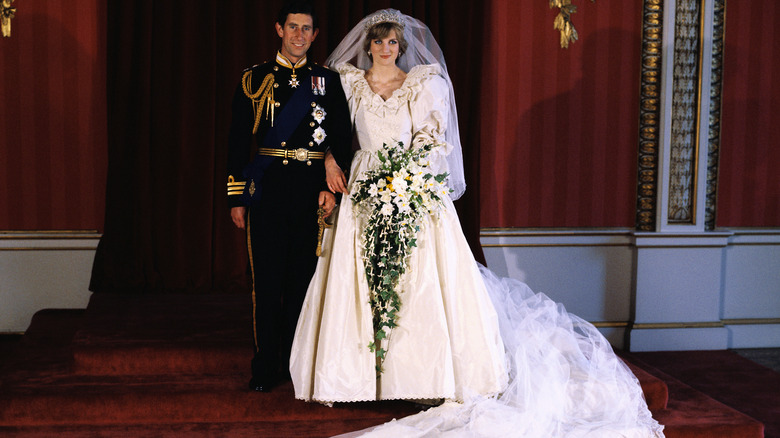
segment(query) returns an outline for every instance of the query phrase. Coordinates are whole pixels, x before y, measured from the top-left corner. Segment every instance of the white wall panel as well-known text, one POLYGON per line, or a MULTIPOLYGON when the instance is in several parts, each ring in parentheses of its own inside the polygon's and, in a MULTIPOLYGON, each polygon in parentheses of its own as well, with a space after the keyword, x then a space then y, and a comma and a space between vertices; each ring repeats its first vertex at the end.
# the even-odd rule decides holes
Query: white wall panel
POLYGON ((86 308, 91 293, 88 289, 95 252, 100 236, 94 234, 74 233, 0 233, 0 333, 18 333, 26 330, 34 313, 44 308, 86 308))

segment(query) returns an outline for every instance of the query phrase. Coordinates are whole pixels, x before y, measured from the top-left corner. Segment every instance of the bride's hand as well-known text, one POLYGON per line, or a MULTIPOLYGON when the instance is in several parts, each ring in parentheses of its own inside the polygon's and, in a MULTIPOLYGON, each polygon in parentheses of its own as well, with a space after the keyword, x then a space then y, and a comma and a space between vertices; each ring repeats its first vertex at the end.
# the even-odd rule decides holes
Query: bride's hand
POLYGON ((347 181, 344 173, 337 163, 335 159, 329 151, 327 151, 325 159, 326 180, 329 189, 334 193, 340 192, 346 194, 347 192, 346 185, 347 181))

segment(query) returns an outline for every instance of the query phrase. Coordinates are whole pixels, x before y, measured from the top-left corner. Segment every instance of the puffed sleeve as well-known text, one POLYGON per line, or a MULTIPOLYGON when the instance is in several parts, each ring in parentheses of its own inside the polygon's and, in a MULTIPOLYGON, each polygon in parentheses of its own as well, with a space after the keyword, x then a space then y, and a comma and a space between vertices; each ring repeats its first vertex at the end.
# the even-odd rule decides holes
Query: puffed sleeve
POLYGON ((348 63, 344 63, 337 66, 337 70, 340 76, 342 86, 348 105, 350 112, 350 120, 354 125, 355 116, 360 106, 360 99, 362 91, 367 84, 364 78, 365 72, 348 63))
POLYGON ((340 76, 342 85, 346 98, 350 99, 354 93, 353 94, 353 89, 357 80, 358 76, 362 71, 358 69, 351 64, 347 63, 344 63, 337 66, 336 69, 340 76))
MULTIPOLYGON (((447 144, 445 140, 445 132, 447 128, 449 101, 449 93, 445 79, 438 74, 438 69, 433 69, 429 66, 428 70, 422 73, 417 91, 410 101, 410 107, 412 123, 412 146, 417 148, 427 144, 435 144, 440 145, 431 156, 432 169, 437 173, 448 172, 448 167, 446 157, 452 149, 451 145, 447 144)), ((410 72, 410 74, 417 74, 420 72, 410 72)))

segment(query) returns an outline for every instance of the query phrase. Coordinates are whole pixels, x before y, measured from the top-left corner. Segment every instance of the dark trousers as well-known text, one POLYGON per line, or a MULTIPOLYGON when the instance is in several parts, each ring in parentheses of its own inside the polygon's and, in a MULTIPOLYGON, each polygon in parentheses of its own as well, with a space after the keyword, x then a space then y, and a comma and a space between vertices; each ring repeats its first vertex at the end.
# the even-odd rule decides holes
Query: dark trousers
POLYGON ((309 283, 316 267, 317 259, 315 254, 317 235, 317 199, 320 189, 295 190, 293 186, 283 184, 286 190, 274 190, 273 186, 263 187, 263 196, 258 206, 250 208, 249 218, 252 264, 254 271, 254 308, 255 354, 252 360, 252 376, 269 385, 279 379, 289 378, 288 367, 290 351, 298 318, 309 283))

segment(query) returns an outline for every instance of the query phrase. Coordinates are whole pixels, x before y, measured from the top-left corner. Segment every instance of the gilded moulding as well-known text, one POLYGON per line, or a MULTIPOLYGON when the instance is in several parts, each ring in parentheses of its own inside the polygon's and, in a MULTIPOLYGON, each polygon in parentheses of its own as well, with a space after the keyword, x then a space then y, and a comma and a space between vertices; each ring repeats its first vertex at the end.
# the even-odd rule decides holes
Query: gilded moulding
POLYGON ((722 320, 723 324, 728 325, 775 325, 780 324, 780 318, 745 318, 741 319, 726 319, 722 320))
POLYGON ((773 325, 780 324, 780 318, 754 318, 750 319, 724 319, 719 321, 705 322, 675 322, 653 323, 633 323, 631 328, 640 330, 645 329, 679 329, 702 328, 721 328, 730 325, 773 325))
POLYGON ((634 323, 631 328, 636 330, 655 329, 679 329, 702 328, 723 328, 724 326, 723 322, 719 321, 714 321, 712 322, 675 322, 653 323, 634 323))
POLYGON ((16 8, 10 7, 14 0, 2 0, 0 3, 0 27, 3 37, 11 37, 11 21, 15 16, 16 8))
POLYGON ((658 189, 658 165, 661 77, 663 34, 663 0, 645 0, 643 12, 642 55, 640 97, 639 141, 638 160, 636 224, 637 231, 655 231, 656 213, 656 200, 658 189))

